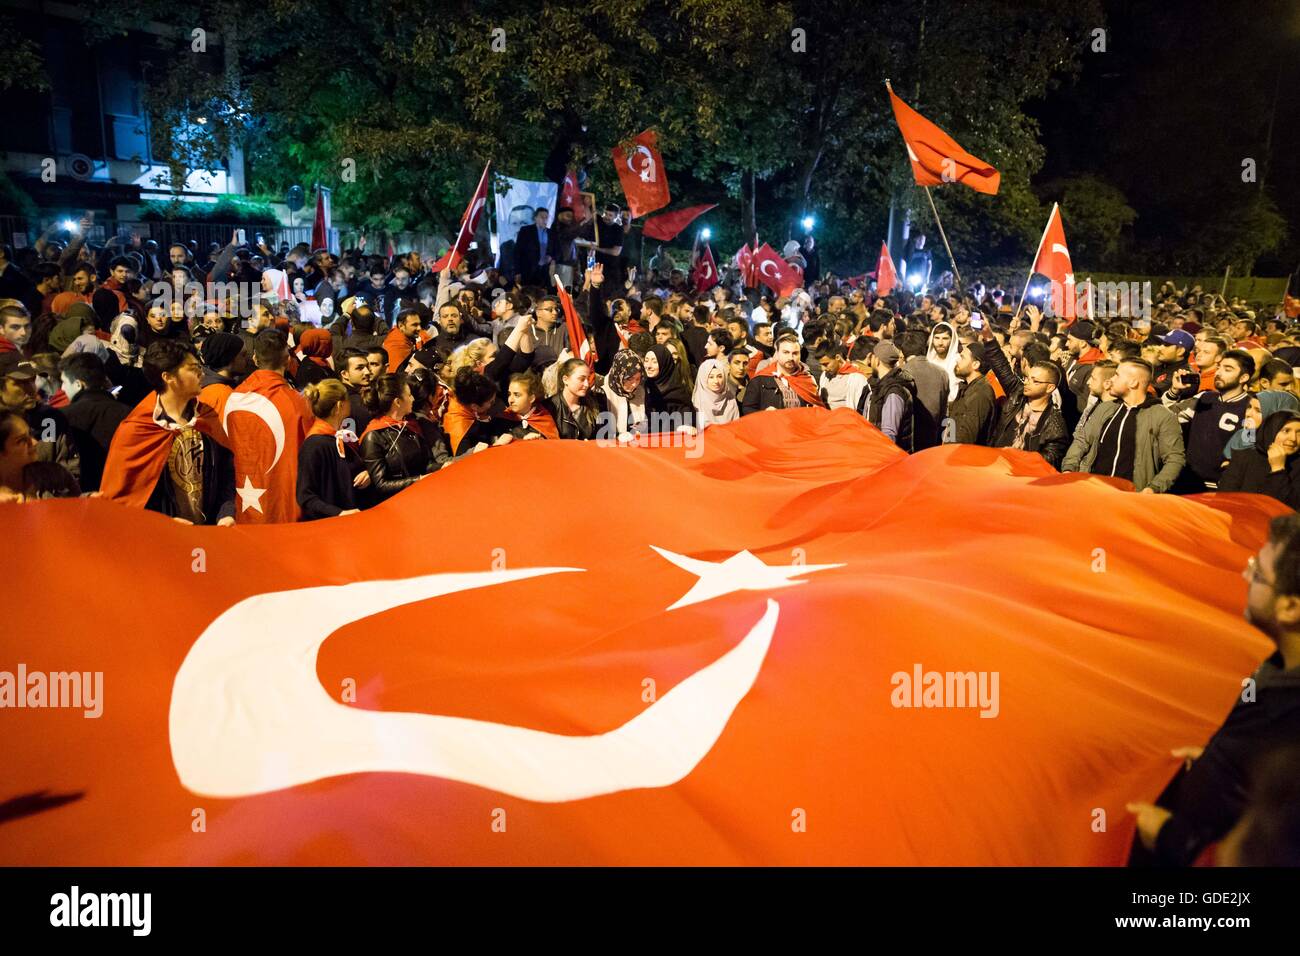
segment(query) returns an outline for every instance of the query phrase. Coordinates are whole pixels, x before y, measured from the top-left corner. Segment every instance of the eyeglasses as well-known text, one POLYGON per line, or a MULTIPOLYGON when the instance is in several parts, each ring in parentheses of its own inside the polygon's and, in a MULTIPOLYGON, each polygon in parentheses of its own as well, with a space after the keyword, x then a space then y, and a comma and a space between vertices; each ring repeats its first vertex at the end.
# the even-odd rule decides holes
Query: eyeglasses
POLYGON ((1259 583, 1271 587, 1276 583, 1265 579, 1260 572, 1260 566, 1257 557, 1253 555, 1248 558, 1245 568, 1241 575, 1251 584, 1259 583))

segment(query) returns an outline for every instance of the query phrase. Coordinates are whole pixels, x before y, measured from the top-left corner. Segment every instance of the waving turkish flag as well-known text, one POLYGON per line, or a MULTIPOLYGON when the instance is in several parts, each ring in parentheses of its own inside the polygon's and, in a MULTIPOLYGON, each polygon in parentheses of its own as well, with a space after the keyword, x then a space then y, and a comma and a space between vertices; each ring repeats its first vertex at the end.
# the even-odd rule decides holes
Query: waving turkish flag
POLYGON ((669 241, 674 238, 693 221, 701 215, 715 208, 717 204, 705 204, 687 207, 658 215, 647 219, 643 225, 643 231, 646 236, 663 241, 669 241))
POLYGON ((570 168, 566 172, 561 188, 559 203, 559 208, 570 208, 573 213, 575 223, 582 223, 586 217, 586 208, 580 190, 575 171, 570 168))
POLYGON ((882 297, 889 295, 898 283, 898 276, 886 243, 882 242, 881 250, 875 274, 877 285, 877 294, 882 297))
POLYGON ((222 412, 224 428, 229 436, 234 459, 237 500, 235 522, 242 524, 267 524, 297 521, 301 513, 296 498, 298 452, 315 419, 302 395, 293 388, 280 373, 258 369, 228 395, 222 412))
POLYGON ((477 187, 462 217, 456 240, 449 250, 432 265, 431 270, 436 273, 449 266, 454 271, 460 262, 468 253, 488 198, 490 161, 485 167, 477 187))
POLYGON ((944 131, 903 102, 887 84, 895 117, 903 137, 916 183, 922 186, 933 186, 956 181, 984 194, 996 194, 1000 184, 1000 173, 990 165, 966 151, 944 131))
POLYGON ((752 266, 756 279, 766 285, 779 295, 787 295, 800 286, 802 281, 802 273, 779 256, 768 244, 764 243, 753 255, 752 266))
POLYGON ((575 307, 570 294, 565 288, 559 276, 555 276, 554 280, 565 319, 569 350, 574 356, 583 360, 593 371, 598 358, 594 342, 588 339, 580 317, 575 307))
POLYGON ((1282 504, 1257 495, 1137 496, 1113 479, 1058 473, 1034 453, 947 444, 908 457, 852 410, 803 409, 761 413, 710 428, 698 446, 621 448, 579 441, 521 441, 473 455, 358 516, 237 530, 189 526, 92 498, 0 505, 0 536, 24 545, 8 583, 36 613, 11 615, 0 632, 4 772, 0 776, 0 865, 585 865, 1122 865, 1134 833, 1126 801, 1155 799, 1179 766, 1170 748, 1207 741, 1241 694, 1241 679, 1275 648, 1241 616, 1247 589, 1240 572, 1282 504), (584 494, 671 487, 630 507, 600 509, 600 536, 569 508, 445 509, 445 501, 518 501, 521 475, 571 475, 584 494), (15 705, 19 666, 27 673, 74 668, 85 678, 65 709, 15 705), (436 510, 442 540, 498 544, 503 562, 469 548, 432 547, 410 522, 436 510), (1033 562, 998 549, 1009 528, 1036 528, 1033 562), (1103 541, 1106 575, 1058 573, 1087 559, 1103 541), (160 583, 141 601, 142 568, 160 583), (744 499, 718 522, 717 501, 744 499))
POLYGON ((719 284, 718 271, 709 245, 705 243, 690 276, 693 285, 697 293, 705 292, 719 284))
POLYGON ((1031 271, 1042 275, 1051 281, 1051 301, 1053 313, 1072 322, 1076 317, 1077 306, 1073 268, 1064 232, 1058 204, 1054 204, 1031 271))
POLYGON ((733 263, 739 271, 743 285, 747 288, 752 288, 758 283, 754 275, 753 251, 748 243, 740 248, 733 257, 733 263))
POLYGON ((628 150, 615 146, 612 150, 613 162, 628 203, 632 219, 668 205, 671 200, 667 179, 661 156, 657 148, 657 134, 652 130, 646 130, 634 137, 628 150))

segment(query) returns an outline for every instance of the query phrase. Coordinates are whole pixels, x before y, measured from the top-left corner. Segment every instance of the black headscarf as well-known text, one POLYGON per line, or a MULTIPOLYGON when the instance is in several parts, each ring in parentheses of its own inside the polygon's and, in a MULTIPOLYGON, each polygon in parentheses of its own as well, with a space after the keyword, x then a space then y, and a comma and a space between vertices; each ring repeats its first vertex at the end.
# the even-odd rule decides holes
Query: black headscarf
POLYGON ((658 374, 654 378, 647 377, 647 388, 656 391, 662 399, 666 411, 679 411, 688 414, 693 410, 692 396, 675 372, 677 360, 668 346, 656 344, 649 351, 655 355, 659 363, 658 374))

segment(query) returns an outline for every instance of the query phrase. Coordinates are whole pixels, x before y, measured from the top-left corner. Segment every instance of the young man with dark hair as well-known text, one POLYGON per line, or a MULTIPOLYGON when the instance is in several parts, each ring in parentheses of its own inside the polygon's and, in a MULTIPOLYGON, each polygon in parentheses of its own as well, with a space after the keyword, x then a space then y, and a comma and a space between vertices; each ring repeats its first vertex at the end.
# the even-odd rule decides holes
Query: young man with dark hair
POLYGON ((981 333, 984 358, 995 374, 1006 396, 998 421, 993 432, 993 447, 1011 448, 1039 453, 1053 467, 1059 469, 1070 442, 1070 436, 1063 414, 1052 403, 1051 397, 1061 381, 1061 370, 1048 360, 1030 359, 1035 350, 1046 351, 1044 347, 1031 343, 1026 346, 1022 363, 1030 363, 1023 380, 1014 373, 996 342, 989 324, 985 323, 981 333))
POLYGON ((25 308, 19 305, 6 305, 0 309, 0 352, 16 352, 27 358, 27 347, 30 341, 33 326, 31 317, 25 308))
POLYGON ((1120 362, 1106 387, 1115 401, 1096 405, 1090 412, 1086 424, 1074 437, 1060 467, 1064 472, 1082 472, 1122 478, 1133 482, 1136 491, 1151 494, 1169 491, 1182 470, 1185 459, 1182 434, 1175 417, 1148 390, 1153 372, 1149 364, 1138 358, 1120 362))
POLYGON ((177 339, 155 340, 144 353, 143 372, 154 393, 140 402, 118 425, 108 451, 101 485, 102 497, 164 514, 184 523, 233 525, 235 488, 232 456, 218 439, 225 435, 214 411, 197 400, 201 389, 201 365, 190 343, 177 339))
POLYGON ((954 370, 959 382, 957 396, 950 405, 948 411, 950 426, 945 423, 943 437, 950 442, 984 445, 991 444, 998 411, 995 394, 984 369, 984 352, 977 342, 962 344, 954 370))
POLYGON ((1251 390, 1256 392, 1267 390, 1295 393, 1295 378, 1292 366, 1278 358, 1265 361, 1259 371, 1258 377, 1251 390))
POLYGON ((362 396, 363 390, 373 381, 373 373, 365 352, 358 349, 346 349, 339 355, 336 365, 339 376, 347 391, 350 408, 345 420, 351 420, 350 430, 359 436, 365 431, 372 417, 372 413, 367 409, 362 396))
POLYGON ((825 403, 818 393, 816 385, 807 367, 800 359, 801 349, 798 336, 793 333, 784 333, 776 341, 776 352, 774 358, 758 364, 755 368, 741 403, 741 415, 769 409, 784 409, 812 405, 825 407, 825 403))
POLYGON ((867 378, 847 357, 847 348, 827 342, 818 347, 815 353, 815 360, 820 367, 819 394, 829 409, 845 407, 856 410, 863 393, 869 386, 867 378))
POLYGON ((1097 362, 1105 358, 1105 353, 1096 345, 1097 331, 1093 323, 1087 320, 1079 320, 1070 326, 1066 333, 1066 347, 1070 358, 1065 370, 1066 387, 1061 393, 1063 414, 1069 427, 1076 427, 1090 398, 1088 383, 1091 376, 1091 368, 1097 362))
MULTIPOLYGON (((915 428, 912 450, 920 450, 938 445, 943 441, 942 423, 949 415, 948 405, 951 389, 947 370, 927 357, 930 343, 926 334, 918 330, 908 330, 897 336, 894 343, 904 357, 903 365, 915 384, 917 404, 914 410, 915 428)), ((944 348, 949 349, 958 347, 949 335, 949 344, 944 348)))
POLYGON ((1194 744, 1173 749, 1170 756, 1184 760, 1184 769, 1153 803, 1131 802, 1126 808, 1137 816, 1137 834, 1131 863, 1142 865, 1190 866, 1203 850, 1229 833, 1245 811, 1250 776, 1264 756, 1300 738, 1300 516, 1293 513, 1273 519, 1268 540, 1248 561, 1243 575, 1248 583, 1245 614, 1247 620, 1271 639, 1276 650, 1245 683, 1241 696, 1223 724, 1203 748, 1194 744))
POLYGON ((1199 391, 1199 374, 1187 372, 1164 394, 1164 403, 1186 428, 1187 463, 1175 490, 1179 494, 1202 493, 1215 487, 1227 460, 1224 453, 1225 445, 1239 427, 1251 401, 1249 385, 1255 371, 1255 360, 1245 350, 1230 350, 1219 361, 1214 380, 1214 390, 1199 391))
POLYGON ((915 381, 903 365, 903 354, 892 342, 882 341, 873 346, 869 361, 873 376, 870 390, 862 393, 858 410, 888 438, 905 451, 910 453, 915 450, 916 410, 920 404, 915 381))
POLYGON ((388 361, 388 352, 381 346, 375 346, 365 350, 366 360, 371 372, 372 380, 377 379, 380 375, 387 374, 388 361))
POLYGON ((97 491, 100 486, 109 447, 116 430, 131 410, 111 395, 103 361, 94 353, 75 353, 60 361, 61 388, 70 401, 62 411, 68 423, 70 439, 76 448, 80 462, 79 484, 83 492, 97 491))

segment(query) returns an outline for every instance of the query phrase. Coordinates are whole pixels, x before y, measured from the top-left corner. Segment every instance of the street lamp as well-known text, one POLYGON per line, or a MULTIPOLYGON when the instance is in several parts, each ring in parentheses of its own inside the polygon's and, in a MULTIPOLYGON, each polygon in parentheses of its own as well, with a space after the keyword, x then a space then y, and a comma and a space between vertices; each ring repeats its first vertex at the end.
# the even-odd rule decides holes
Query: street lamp
POLYGON ((813 228, 815 221, 813 216, 810 215, 803 218, 802 223, 805 232, 810 232, 813 228))
POLYGON ((705 241, 709 240, 711 236, 711 230, 707 227, 701 228, 700 234, 701 238, 705 241))

